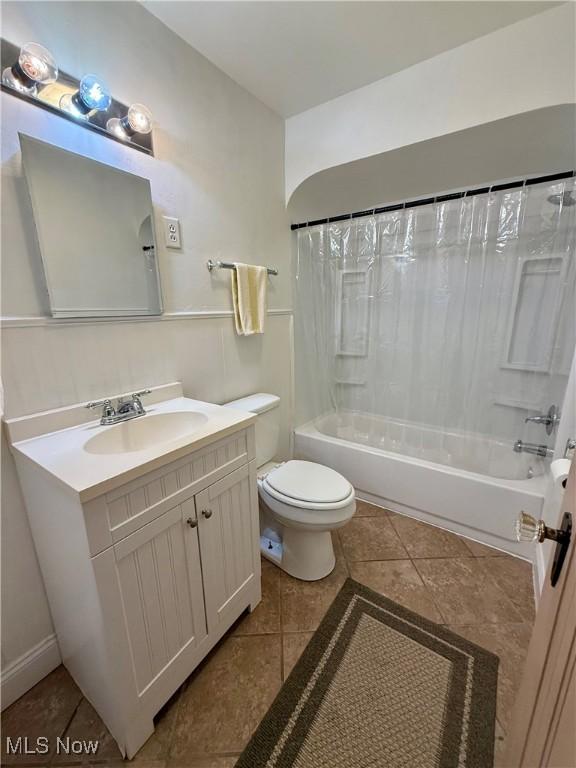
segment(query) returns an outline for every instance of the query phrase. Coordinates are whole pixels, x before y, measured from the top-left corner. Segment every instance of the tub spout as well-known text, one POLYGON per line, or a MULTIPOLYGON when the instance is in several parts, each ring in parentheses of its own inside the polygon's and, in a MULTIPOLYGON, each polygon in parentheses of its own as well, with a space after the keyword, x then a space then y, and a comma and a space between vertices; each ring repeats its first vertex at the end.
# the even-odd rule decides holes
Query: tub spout
POLYGON ((527 453, 545 458, 552 458, 554 455, 554 451, 543 444, 526 443, 519 439, 514 443, 513 450, 519 453, 527 453))

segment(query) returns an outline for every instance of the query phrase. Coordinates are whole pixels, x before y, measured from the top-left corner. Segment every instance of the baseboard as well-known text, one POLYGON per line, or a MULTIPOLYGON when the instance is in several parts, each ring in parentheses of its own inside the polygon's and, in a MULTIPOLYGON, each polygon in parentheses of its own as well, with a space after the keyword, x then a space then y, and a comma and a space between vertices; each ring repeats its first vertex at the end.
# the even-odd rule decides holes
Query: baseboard
POLYGON ((534 562, 534 547, 533 543, 509 541, 488 532, 479 530, 459 522, 445 518, 440 519, 435 515, 422 510, 407 506, 358 489, 356 489, 356 498, 395 512, 421 521, 507 553, 515 557, 534 562))
POLYGON ((61 663, 61 655, 55 634, 51 634, 4 669, 1 674, 1 706, 2 710, 18 699, 44 677, 61 663))

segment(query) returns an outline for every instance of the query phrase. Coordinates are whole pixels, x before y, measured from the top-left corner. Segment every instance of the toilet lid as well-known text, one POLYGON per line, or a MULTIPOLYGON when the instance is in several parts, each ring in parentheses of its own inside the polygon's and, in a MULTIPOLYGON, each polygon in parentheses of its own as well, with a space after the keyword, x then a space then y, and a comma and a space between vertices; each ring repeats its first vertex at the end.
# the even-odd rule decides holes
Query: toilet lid
POLYGON ((335 471, 322 465, 311 462, 296 460, 291 460, 275 469, 267 475, 266 482, 272 489, 285 496, 296 500, 317 503, 334 503, 342 501, 350 496, 353 487, 344 477, 335 471))

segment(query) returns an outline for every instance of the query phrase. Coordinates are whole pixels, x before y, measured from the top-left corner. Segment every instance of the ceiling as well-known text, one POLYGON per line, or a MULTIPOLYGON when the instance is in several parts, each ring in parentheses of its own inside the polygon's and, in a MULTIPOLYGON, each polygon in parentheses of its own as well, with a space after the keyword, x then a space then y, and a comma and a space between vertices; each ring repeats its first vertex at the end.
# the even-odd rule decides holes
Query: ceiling
POLYGON ((520 20, 560 4, 556 2, 517 1, 503 2, 466 0, 442 2, 393 1, 389 2, 330 2, 239 1, 144 0, 143 4, 154 15, 233 79, 282 116, 288 117, 520 20))

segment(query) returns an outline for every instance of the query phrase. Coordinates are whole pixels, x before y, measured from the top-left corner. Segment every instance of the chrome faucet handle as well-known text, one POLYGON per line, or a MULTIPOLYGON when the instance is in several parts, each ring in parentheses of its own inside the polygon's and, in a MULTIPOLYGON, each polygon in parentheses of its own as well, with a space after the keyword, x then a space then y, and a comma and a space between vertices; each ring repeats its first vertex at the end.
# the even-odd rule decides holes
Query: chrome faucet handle
POLYGON ((133 393, 132 394, 132 398, 139 398, 146 395, 151 394, 151 390, 150 389, 147 389, 133 393))
POLYGON ((88 409, 93 409, 99 407, 103 407, 102 418, 113 417, 116 413, 114 407, 110 399, 103 399, 105 400, 93 401, 87 403, 85 407, 88 409))
POLYGON ((539 414, 525 418, 525 423, 531 422, 544 425, 546 428, 546 434, 551 435, 560 420, 560 413, 558 407, 554 405, 551 405, 546 414, 539 414))
POLYGON ((132 399, 134 410, 138 413, 144 415, 146 412, 143 405, 141 401, 141 397, 151 393, 151 389, 147 389, 132 394, 132 399))

